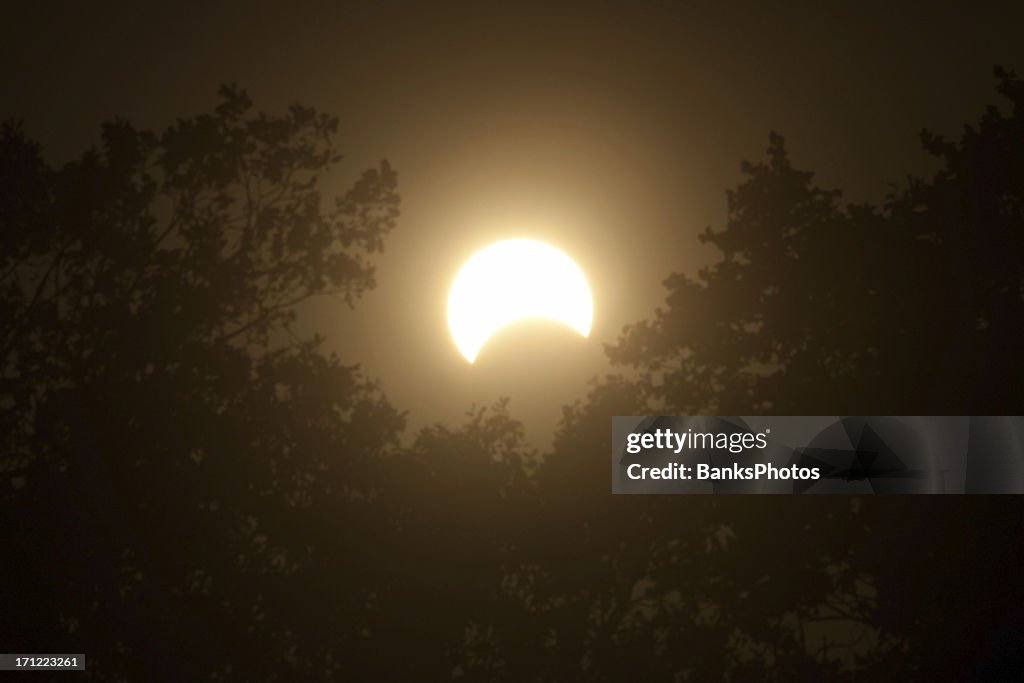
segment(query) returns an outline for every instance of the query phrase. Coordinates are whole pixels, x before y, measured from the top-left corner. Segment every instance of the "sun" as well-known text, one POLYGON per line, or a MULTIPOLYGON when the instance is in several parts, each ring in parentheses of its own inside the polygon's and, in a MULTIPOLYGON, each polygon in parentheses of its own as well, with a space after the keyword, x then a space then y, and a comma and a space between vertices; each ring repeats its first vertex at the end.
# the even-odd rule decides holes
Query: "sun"
POLYGON ((535 240, 516 239, 494 243, 479 251, 462 266, 451 287, 448 300, 448 325, 456 347, 471 364, 488 338, 504 325, 529 317, 538 317, 560 321, 585 337, 589 335, 592 322, 592 299, 590 289, 582 272, 572 259, 554 247, 535 240))

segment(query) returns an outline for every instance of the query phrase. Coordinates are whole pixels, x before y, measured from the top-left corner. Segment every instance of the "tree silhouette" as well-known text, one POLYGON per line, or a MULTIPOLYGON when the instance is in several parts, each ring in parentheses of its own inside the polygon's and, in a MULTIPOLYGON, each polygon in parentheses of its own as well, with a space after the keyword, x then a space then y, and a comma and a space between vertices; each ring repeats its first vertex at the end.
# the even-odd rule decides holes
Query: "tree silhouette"
POLYGON ((938 679, 1007 669, 998 658, 1014 635, 1024 513, 1015 498, 611 496, 608 476, 609 416, 632 414, 1008 413, 1020 410, 1024 209, 1024 85, 1008 72, 996 71, 1009 113, 992 108, 956 144, 925 134, 925 147, 944 164, 931 180, 911 179, 880 206, 846 204, 792 165, 780 136, 771 136, 766 161, 744 164, 745 181, 728 194, 728 223, 702 235, 722 256, 695 276, 670 275, 665 303, 651 319, 629 326, 607 355, 633 374, 605 377, 565 413, 550 453, 530 451, 505 401, 471 413, 461 427, 430 426, 401 446, 402 416, 363 375, 292 329, 298 303, 327 293, 353 303, 374 284, 371 260, 399 216, 395 172, 385 163, 365 172, 332 204, 320 183, 340 159, 331 142, 337 121, 300 106, 276 116, 255 112, 244 92, 226 87, 214 112, 179 121, 159 135, 118 122, 104 126, 101 146, 62 168, 50 167, 17 126, 7 124, 0 138, 0 508, 7 560, 0 565, 0 640, 8 651, 79 651, 90 658, 85 680, 693 680, 815 680, 938 679), (990 633, 996 658, 977 663, 990 633))
POLYGON ((911 179, 905 188, 893 190, 882 208, 865 205, 840 206, 841 193, 813 185, 813 174, 792 167, 781 136, 771 135, 767 162, 742 164, 746 180, 728 194, 728 221, 724 230, 707 229, 700 239, 718 249, 721 260, 702 269, 696 278, 674 273, 665 281, 667 300, 651 320, 632 324, 608 351, 611 360, 640 369, 647 399, 669 413, 695 414, 807 413, 810 405, 817 414, 1001 414, 1021 411, 1019 386, 1024 366, 1015 360, 1021 344, 1024 283, 1020 261, 1024 231, 1021 130, 1024 125, 1024 84, 998 68, 999 91, 1011 101, 1008 116, 990 106, 978 128, 967 127, 958 145, 924 132, 924 148, 944 163, 933 180, 911 179))
POLYGON ((592 464, 610 451, 609 416, 632 414, 1013 414, 1021 409, 1020 320, 1024 319, 1024 174, 1024 83, 998 68, 999 91, 1011 101, 1008 114, 990 106, 978 127, 967 127, 959 144, 923 133, 924 148, 944 163, 932 180, 911 179, 880 206, 842 205, 840 192, 815 187, 811 173, 793 168, 780 135, 771 135, 766 162, 743 163, 744 181, 728 194, 728 223, 723 230, 708 229, 701 239, 717 248, 721 259, 693 277, 674 273, 665 282, 667 297, 652 319, 629 325, 607 355, 635 374, 598 381, 587 398, 567 409, 554 450, 537 472, 538 496, 550 505, 546 515, 560 522, 559 558, 548 564, 562 611, 576 604, 575 623, 589 623, 587 635, 573 640, 575 666, 552 678, 688 680, 963 679, 975 669, 989 633, 1018 619, 1023 596, 1014 575, 1024 556, 1015 540, 1024 526, 1024 509, 1013 497, 756 499, 608 496, 607 471, 592 464), (576 574, 575 556, 599 562, 600 571, 576 574), (684 661, 671 653, 694 653, 684 661))
POLYGON ((7 124, 0 135, 3 251, 0 255, 0 312, 7 323, 0 337, 3 419, 0 437, 3 518, 13 522, 4 570, 4 643, 17 651, 61 648, 89 653, 92 676, 116 680, 174 679, 268 680, 273 672, 331 671, 330 653, 347 634, 326 634, 325 625, 357 597, 350 589, 333 602, 338 586, 364 580, 363 565, 324 562, 338 552, 357 553, 375 532, 373 524, 339 524, 336 519, 359 515, 374 484, 371 461, 395 444, 403 419, 359 372, 318 351, 319 339, 299 339, 291 329, 298 302, 329 293, 352 302, 374 284, 369 261, 399 216, 395 174, 386 162, 364 173, 329 205, 318 183, 341 158, 330 142, 338 121, 298 105, 278 117, 255 112, 243 91, 224 87, 215 112, 176 122, 159 136, 120 121, 104 126, 101 146, 60 169, 50 169, 16 126, 7 124), (288 590, 301 581, 309 591, 288 590))

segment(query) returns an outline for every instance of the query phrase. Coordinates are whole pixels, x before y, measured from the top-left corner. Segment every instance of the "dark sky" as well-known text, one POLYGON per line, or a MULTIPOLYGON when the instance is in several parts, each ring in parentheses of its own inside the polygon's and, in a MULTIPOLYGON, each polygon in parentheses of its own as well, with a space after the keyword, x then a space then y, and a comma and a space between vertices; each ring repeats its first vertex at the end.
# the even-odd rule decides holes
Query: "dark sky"
POLYGON ((310 317, 346 359, 361 362, 417 426, 434 419, 455 422, 470 404, 509 394, 515 414, 527 420, 531 439, 543 443, 563 405, 584 393, 588 377, 607 371, 600 344, 614 340, 623 324, 647 316, 662 299, 661 281, 671 270, 693 272, 710 257, 694 238, 706 225, 723 225, 726 190, 738 181, 740 160, 761 158, 771 129, 786 135, 796 165, 816 171, 822 185, 842 187, 850 200, 878 200, 890 183, 931 168, 917 141, 921 127, 953 135, 995 98, 991 69, 996 63, 1024 72, 1024 3, 764 2, 734 3, 416 3, 374 2, 122 3, 53 3, 5 2, 0 21, 1 116, 22 118, 53 160, 66 160, 96 139, 99 123, 117 115, 154 128, 213 106, 218 83, 238 82, 262 108, 274 110, 298 101, 339 115, 350 175, 386 157, 399 171, 404 214, 379 263, 378 288, 351 314, 331 300, 310 307, 310 317), (573 256, 589 278, 595 299, 595 328, 585 341, 555 326, 520 326, 493 340, 472 368, 458 355, 447 334, 444 305, 450 281, 463 259, 495 239, 516 236, 542 238, 573 256))

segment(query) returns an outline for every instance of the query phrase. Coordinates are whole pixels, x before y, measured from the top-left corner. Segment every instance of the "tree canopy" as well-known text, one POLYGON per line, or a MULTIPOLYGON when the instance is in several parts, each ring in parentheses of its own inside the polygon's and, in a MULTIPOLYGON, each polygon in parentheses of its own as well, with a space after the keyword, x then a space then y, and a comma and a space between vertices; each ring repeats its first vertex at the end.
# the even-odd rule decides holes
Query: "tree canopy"
POLYGON ((923 148, 942 164, 932 179, 910 178, 904 186, 895 187, 882 206, 842 204, 840 191, 816 186, 813 173, 793 167, 781 136, 772 134, 765 162, 743 163, 744 182, 728 193, 728 220, 723 230, 708 228, 700 238, 717 250, 721 259, 693 276, 676 273, 664 280, 668 296, 652 320, 634 323, 608 351, 612 361, 641 370, 647 399, 672 414, 804 414, 811 407, 824 414, 1012 414, 1022 411, 1020 387, 1024 365, 1016 361, 1017 350, 1023 347, 1024 279, 1019 257, 1024 246, 1024 150, 1021 143, 1024 120, 1024 85, 1010 73, 997 68, 998 90, 1010 102, 1008 115, 990 105, 978 126, 966 126, 958 143, 927 132, 922 133, 923 148))
POLYGON ((361 549, 373 525, 323 523, 333 517, 359 515, 375 485, 368 464, 394 447, 404 421, 366 378, 291 330, 297 303, 329 293, 353 302, 374 283, 371 262, 398 217, 397 175, 386 162, 365 172, 339 197, 323 197, 319 181, 341 159, 332 142, 338 120, 297 105, 281 115, 257 114, 243 91, 226 87, 214 112, 178 121, 159 135, 121 121, 105 125, 100 146, 60 169, 50 169, 18 128, 7 124, 0 135, 2 317, 3 430, 0 436, 5 517, 16 521, 5 585, 16 587, 3 641, 21 649, 44 642, 80 644, 98 671, 120 671, 124 680, 146 680, 158 665, 179 681, 210 677, 268 679, 268 672, 323 667, 325 626, 363 597, 344 592, 346 600, 330 600, 348 580, 358 582, 368 565, 323 560, 361 549), (311 589, 300 594, 286 588, 298 580, 311 589))
POLYGON ((1008 109, 991 108, 955 142, 925 133, 924 146, 942 165, 932 179, 909 178, 880 205, 849 205, 789 159, 782 136, 771 135, 765 160, 743 164, 744 181, 728 193, 727 224, 701 236, 720 256, 698 273, 668 276, 665 300, 652 318, 629 325, 606 353, 624 371, 600 380, 565 413, 550 451, 531 451, 507 402, 471 411, 462 425, 433 425, 402 445, 403 416, 367 377, 295 330, 297 304, 328 293, 354 304, 375 283, 372 261, 400 215, 396 172, 385 162, 365 171, 339 197, 325 195, 324 179, 342 160, 333 143, 337 120, 299 105, 281 114, 258 113, 242 90, 224 88, 217 108, 154 133, 120 121, 105 125, 99 146, 60 168, 52 167, 16 124, 0 129, 0 512, 8 531, 0 578, 0 639, 9 650, 87 652, 87 680, 644 680, 842 680, 936 678, 972 671, 992 630, 1014 624, 1024 514, 1014 498, 611 496, 608 477, 609 417, 628 414, 1019 413, 1024 302, 1024 84, 1007 71, 996 72, 1008 109))

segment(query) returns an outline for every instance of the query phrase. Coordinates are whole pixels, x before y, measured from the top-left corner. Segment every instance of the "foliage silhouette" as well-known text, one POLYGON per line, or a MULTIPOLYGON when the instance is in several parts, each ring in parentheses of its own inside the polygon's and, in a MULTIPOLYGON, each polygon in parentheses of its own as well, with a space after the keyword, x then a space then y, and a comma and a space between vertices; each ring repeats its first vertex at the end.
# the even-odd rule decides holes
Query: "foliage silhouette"
MULTIPOLYGON (((1019 360, 1024 309, 1024 82, 997 68, 998 89, 1011 103, 1007 113, 990 106, 978 127, 966 127, 959 144, 923 133, 924 147, 943 164, 932 180, 913 179, 893 190, 883 206, 842 205, 839 192, 816 187, 811 173, 793 168, 780 135, 771 135, 766 162, 743 164, 745 180, 728 194, 728 224, 701 237, 720 251, 721 259, 692 277, 675 273, 666 280, 667 298, 652 319, 629 325, 607 355, 635 373, 598 382, 586 399, 567 409, 555 448, 536 475, 542 499, 555 503, 548 516, 573 523, 563 531, 565 557, 605 558, 609 574, 587 587, 575 582, 581 612, 595 604, 619 605, 619 617, 603 627, 616 644, 604 654, 632 652, 615 676, 670 680, 684 670, 691 679, 965 679, 974 670, 990 632, 1018 621, 1024 599, 1015 574, 1024 557, 1016 538, 1024 527, 1024 509, 1016 497, 757 499, 608 498, 606 474, 583 457, 610 452, 609 414, 1012 414, 1021 412, 1024 365, 1019 360), (682 651, 701 654, 683 664, 661 654, 682 651), (630 619, 631 610, 643 610, 644 619, 630 619)), ((577 641, 579 661, 597 661, 599 640, 577 641)), ((578 669, 562 678, 595 677, 578 669)))
POLYGON ((3 506, 6 519, 14 520, 5 584, 5 644, 22 651, 50 643, 89 653, 90 677, 148 681, 158 669, 167 680, 260 679, 337 669, 323 651, 331 621, 364 599, 338 587, 364 580, 361 563, 335 563, 339 554, 358 553, 376 532, 373 524, 337 524, 337 518, 362 515, 373 484, 370 461, 394 447, 403 419, 359 372, 318 351, 319 339, 298 339, 290 329, 298 302, 328 293, 353 301, 374 284, 368 257, 378 251, 399 214, 395 172, 385 163, 364 173, 326 209, 317 181, 341 159, 331 143, 337 120, 296 105, 279 117, 254 113, 244 92, 225 87, 215 112, 180 121, 158 136, 120 121, 104 126, 101 146, 57 171, 48 168, 17 127, 7 124, 0 139, 3 198, 2 310, 6 324, 0 343, 3 374, 3 506))
POLYGON ((932 181, 911 178, 906 187, 894 190, 880 209, 869 205, 840 206, 840 192, 815 187, 812 174, 792 167, 781 136, 772 134, 766 162, 742 165, 747 179, 728 195, 728 224, 722 231, 707 229, 700 239, 719 250, 722 260, 701 270, 696 279, 676 273, 664 281, 669 294, 653 320, 633 324, 608 351, 612 360, 642 370, 647 398, 662 410, 684 414, 806 413, 809 406, 828 414, 1014 414, 1024 407, 1019 387, 1024 367, 1015 358, 1024 341, 1019 323, 1024 309, 1020 255, 1024 246, 1021 131, 1024 124, 1024 86, 1009 73, 998 69, 999 91, 1011 101, 1009 116, 990 106, 978 128, 967 126, 959 145, 924 132, 924 148, 944 164, 932 181))
POLYGON ((1024 515, 1015 498, 611 497, 606 473, 610 415, 653 413, 1008 413, 1020 410, 1024 210, 1024 84, 999 70, 999 89, 1011 102, 1009 114, 993 108, 955 144, 926 134, 924 144, 944 165, 932 180, 911 179, 880 206, 849 206, 790 163, 781 137, 772 135, 765 162, 744 164, 745 181, 729 194, 728 225, 703 236, 722 256, 696 276, 670 275, 666 301, 652 319, 629 326, 607 354, 633 373, 605 377, 565 413, 550 453, 529 450, 506 402, 472 412, 460 427, 431 426, 402 447, 403 417, 364 376, 292 330, 297 303, 328 292, 354 302, 374 284, 371 259, 398 218, 397 176, 386 163, 365 172, 332 205, 320 193, 320 179, 341 160, 330 141, 337 121, 300 106, 280 115, 257 114, 243 92, 226 87, 214 112, 182 120, 159 135, 119 122, 104 127, 101 147, 56 170, 14 124, 0 132, 0 359, 0 516, 9 528, 0 578, 1 640, 9 651, 86 651, 86 680, 723 680, 839 680, 945 678, 1001 666, 977 660, 987 634, 1012 632, 1024 515))

